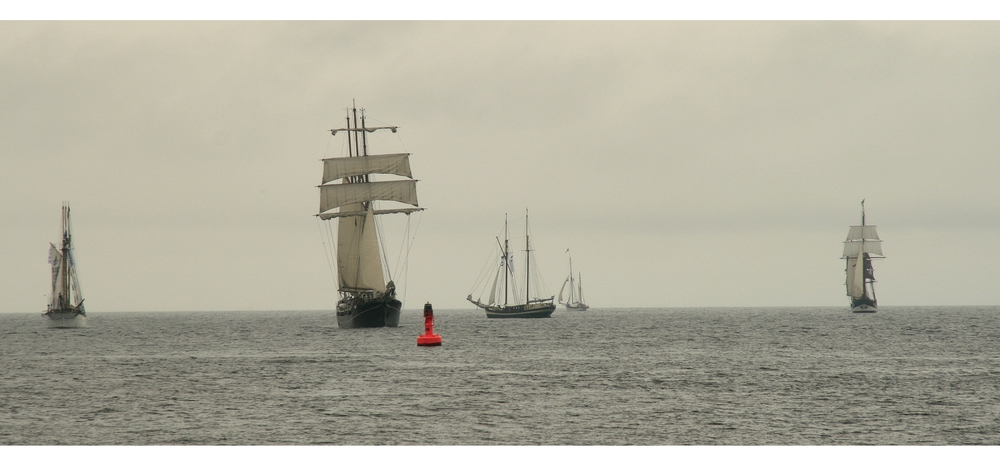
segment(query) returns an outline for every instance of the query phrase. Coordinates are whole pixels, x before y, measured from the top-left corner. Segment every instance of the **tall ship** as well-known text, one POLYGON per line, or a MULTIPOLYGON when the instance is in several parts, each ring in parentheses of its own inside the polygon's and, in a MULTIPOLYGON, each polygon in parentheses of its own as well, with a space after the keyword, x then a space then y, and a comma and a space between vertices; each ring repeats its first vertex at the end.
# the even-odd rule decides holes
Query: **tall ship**
POLYGON ((875 281, 872 260, 884 258, 881 248, 882 241, 878 236, 875 225, 867 225, 865 220, 864 199, 862 205, 861 225, 851 226, 847 238, 844 242, 844 250, 842 259, 846 259, 846 284, 847 294, 851 299, 851 308, 854 313, 875 313, 877 308, 877 301, 874 286, 875 281))
MULTIPOLYGON (((558 301, 560 304, 564 304, 567 310, 582 311, 588 310, 589 306, 584 302, 582 286, 582 275, 578 275, 575 279, 573 275, 571 254, 569 260, 569 273, 560 290, 558 301), (568 285, 569 293, 566 300, 563 300, 564 292, 568 285)), ((569 249, 567 249, 567 254, 569 253, 569 249)))
MULTIPOLYGON (((334 245, 327 249, 328 259, 336 264, 339 298, 336 308, 338 327, 343 328, 397 327, 402 306, 385 257, 385 241, 379 216, 401 213, 407 216, 406 231, 409 232, 409 214, 423 210, 418 205, 415 180, 410 170, 409 153, 369 154, 370 134, 386 130, 397 133, 397 126, 367 126, 364 109, 353 107, 347 110, 346 126, 330 130, 333 137, 339 133, 346 136, 346 156, 323 159, 323 173, 320 188, 320 211, 317 216, 327 228, 326 233, 334 245), (388 180, 375 179, 382 175, 390 175, 388 180), (336 227, 336 241, 333 234, 334 223, 336 227)), ((408 256, 408 242, 404 241, 408 256)))
POLYGON ((79 283, 73 251, 69 204, 65 203, 62 207, 62 239, 60 248, 50 242, 49 256, 48 261, 51 266, 52 276, 52 287, 46 312, 42 314, 46 319, 47 328, 78 328, 87 326, 86 312, 83 304, 84 300, 79 283))
MULTIPOLYGON (((483 275, 472 288, 479 291, 479 297, 474 299, 471 292, 466 299, 485 311, 487 318, 549 318, 556 308, 553 296, 547 298, 533 297, 532 292, 537 292, 540 286, 531 289, 531 274, 533 263, 531 259, 531 252, 527 213, 526 211, 525 222, 525 236, 524 289, 522 295, 516 285, 514 257, 510 247, 509 232, 506 217, 503 232, 504 238, 501 243, 498 235, 499 258, 495 253, 487 269, 486 280, 482 280, 483 275), (486 302, 482 302, 482 296, 489 288, 489 296, 486 302), (484 285, 489 282, 492 277, 492 284, 488 286, 484 285)), ((537 265, 535 268, 537 278, 537 265)))

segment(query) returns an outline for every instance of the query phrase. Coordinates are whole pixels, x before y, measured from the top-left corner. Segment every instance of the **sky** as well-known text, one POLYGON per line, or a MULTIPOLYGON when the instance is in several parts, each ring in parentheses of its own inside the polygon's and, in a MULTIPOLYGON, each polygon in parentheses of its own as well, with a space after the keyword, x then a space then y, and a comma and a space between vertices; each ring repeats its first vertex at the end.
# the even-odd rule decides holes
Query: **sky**
MULTIPOLYGON (((0 312, 43 312, 50 287, 47 243, 59 241, 61 203, 71 202, 77 266, 88 312, 332 309, 338 296, 317 218, 322 158, 341 155, 342 139, 327 130, 342 126, 346 109, 356 102, 374 123, 399 126, 399 133, 375 136, 372 143, 410 152, 422 213, 410 216, 412 246, 405 277, 393 277, 405 290, 404 308, 475 309, 466 301, 508 214, 513 238, 522 241, 524 211, 530 212, 532 246, 548 295, 557 294, 567 272, 568 250, 594 308, 814 306, 847 306, 842 245, 850 225, 859 225, 863 198, 868 222, 878 226, 886 259, 875 263, 880 306, 1000 305, 1000 155, 1000 22, 720 21, 258 21, 98 22, 4 21, 0 29, 0 312)), ((401 230, 406 217, 395 216, 383 225, 401 230)))

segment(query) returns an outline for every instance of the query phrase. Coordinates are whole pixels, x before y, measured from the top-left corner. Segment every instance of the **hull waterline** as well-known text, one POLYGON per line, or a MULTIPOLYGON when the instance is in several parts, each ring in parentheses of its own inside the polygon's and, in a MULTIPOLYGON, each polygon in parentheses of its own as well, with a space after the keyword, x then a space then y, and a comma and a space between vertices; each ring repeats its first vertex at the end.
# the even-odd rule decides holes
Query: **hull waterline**
POLYGON ((876 308, 865 304, 851 308, 854 313, 874 313, 878 310, 876 308))
POLYGON ((46 324, 46 328, 84 328, 88 327, 86 316, 81 314, 66 312, 55 312, 45 314, 46 324))
POLYGON ((872 299, 866 296, 861 297, 856 299, 852 299, 851 308, 853 313, 875 313, 877 309, 877 303, 872 299))
POLYGON ((485 309, 488 318, 548 318, 555 311, 556 306, 552 304, 537 306, 509 306, 504 308, 492 309, 485 309))
POLYGON ((398 327, 401 308, 401 302, 395 298, 389 297, 348 304, 342 302, 337 308, 337 319, 339 328, 365 328, 398 327))

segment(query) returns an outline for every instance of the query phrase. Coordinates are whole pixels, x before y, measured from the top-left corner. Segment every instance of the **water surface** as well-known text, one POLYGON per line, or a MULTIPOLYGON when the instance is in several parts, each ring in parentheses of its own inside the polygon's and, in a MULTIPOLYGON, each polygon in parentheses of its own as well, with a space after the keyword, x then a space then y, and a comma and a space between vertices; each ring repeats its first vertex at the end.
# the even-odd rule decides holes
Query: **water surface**
POLYGON ((118 313, 91 313, 89 329, 46 329, 38 314, 0 314, 0 444, 33 445, 285 444, 386 445, 656 445, 1000 444, 1000 307, 887 307, 874 314, 853 314, 842 308, 591 309, 582 313, 558 309, 551 319, 489 319, 475 310, 437 310, 436 331, 444 337, 444 346, 424 349, 414 344, 423 322, 419 311, 403 311, 399 328, 340 330, 329 311, 118 313))

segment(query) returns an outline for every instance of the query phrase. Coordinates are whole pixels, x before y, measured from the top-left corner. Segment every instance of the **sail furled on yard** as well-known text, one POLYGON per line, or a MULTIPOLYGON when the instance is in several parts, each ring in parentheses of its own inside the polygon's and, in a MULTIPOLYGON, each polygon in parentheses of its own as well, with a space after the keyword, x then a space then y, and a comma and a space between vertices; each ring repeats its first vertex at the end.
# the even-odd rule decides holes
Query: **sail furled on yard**
POLYGON ((339 285, 341 290, 371 290, 384 293, 386 289, 382 268, 372 208, 365 209, 361 203, 353 203, 342 207, 341 211, 357 212, 365 214, 340 217, 338 221, 338 243, 337 248, 339 285))

